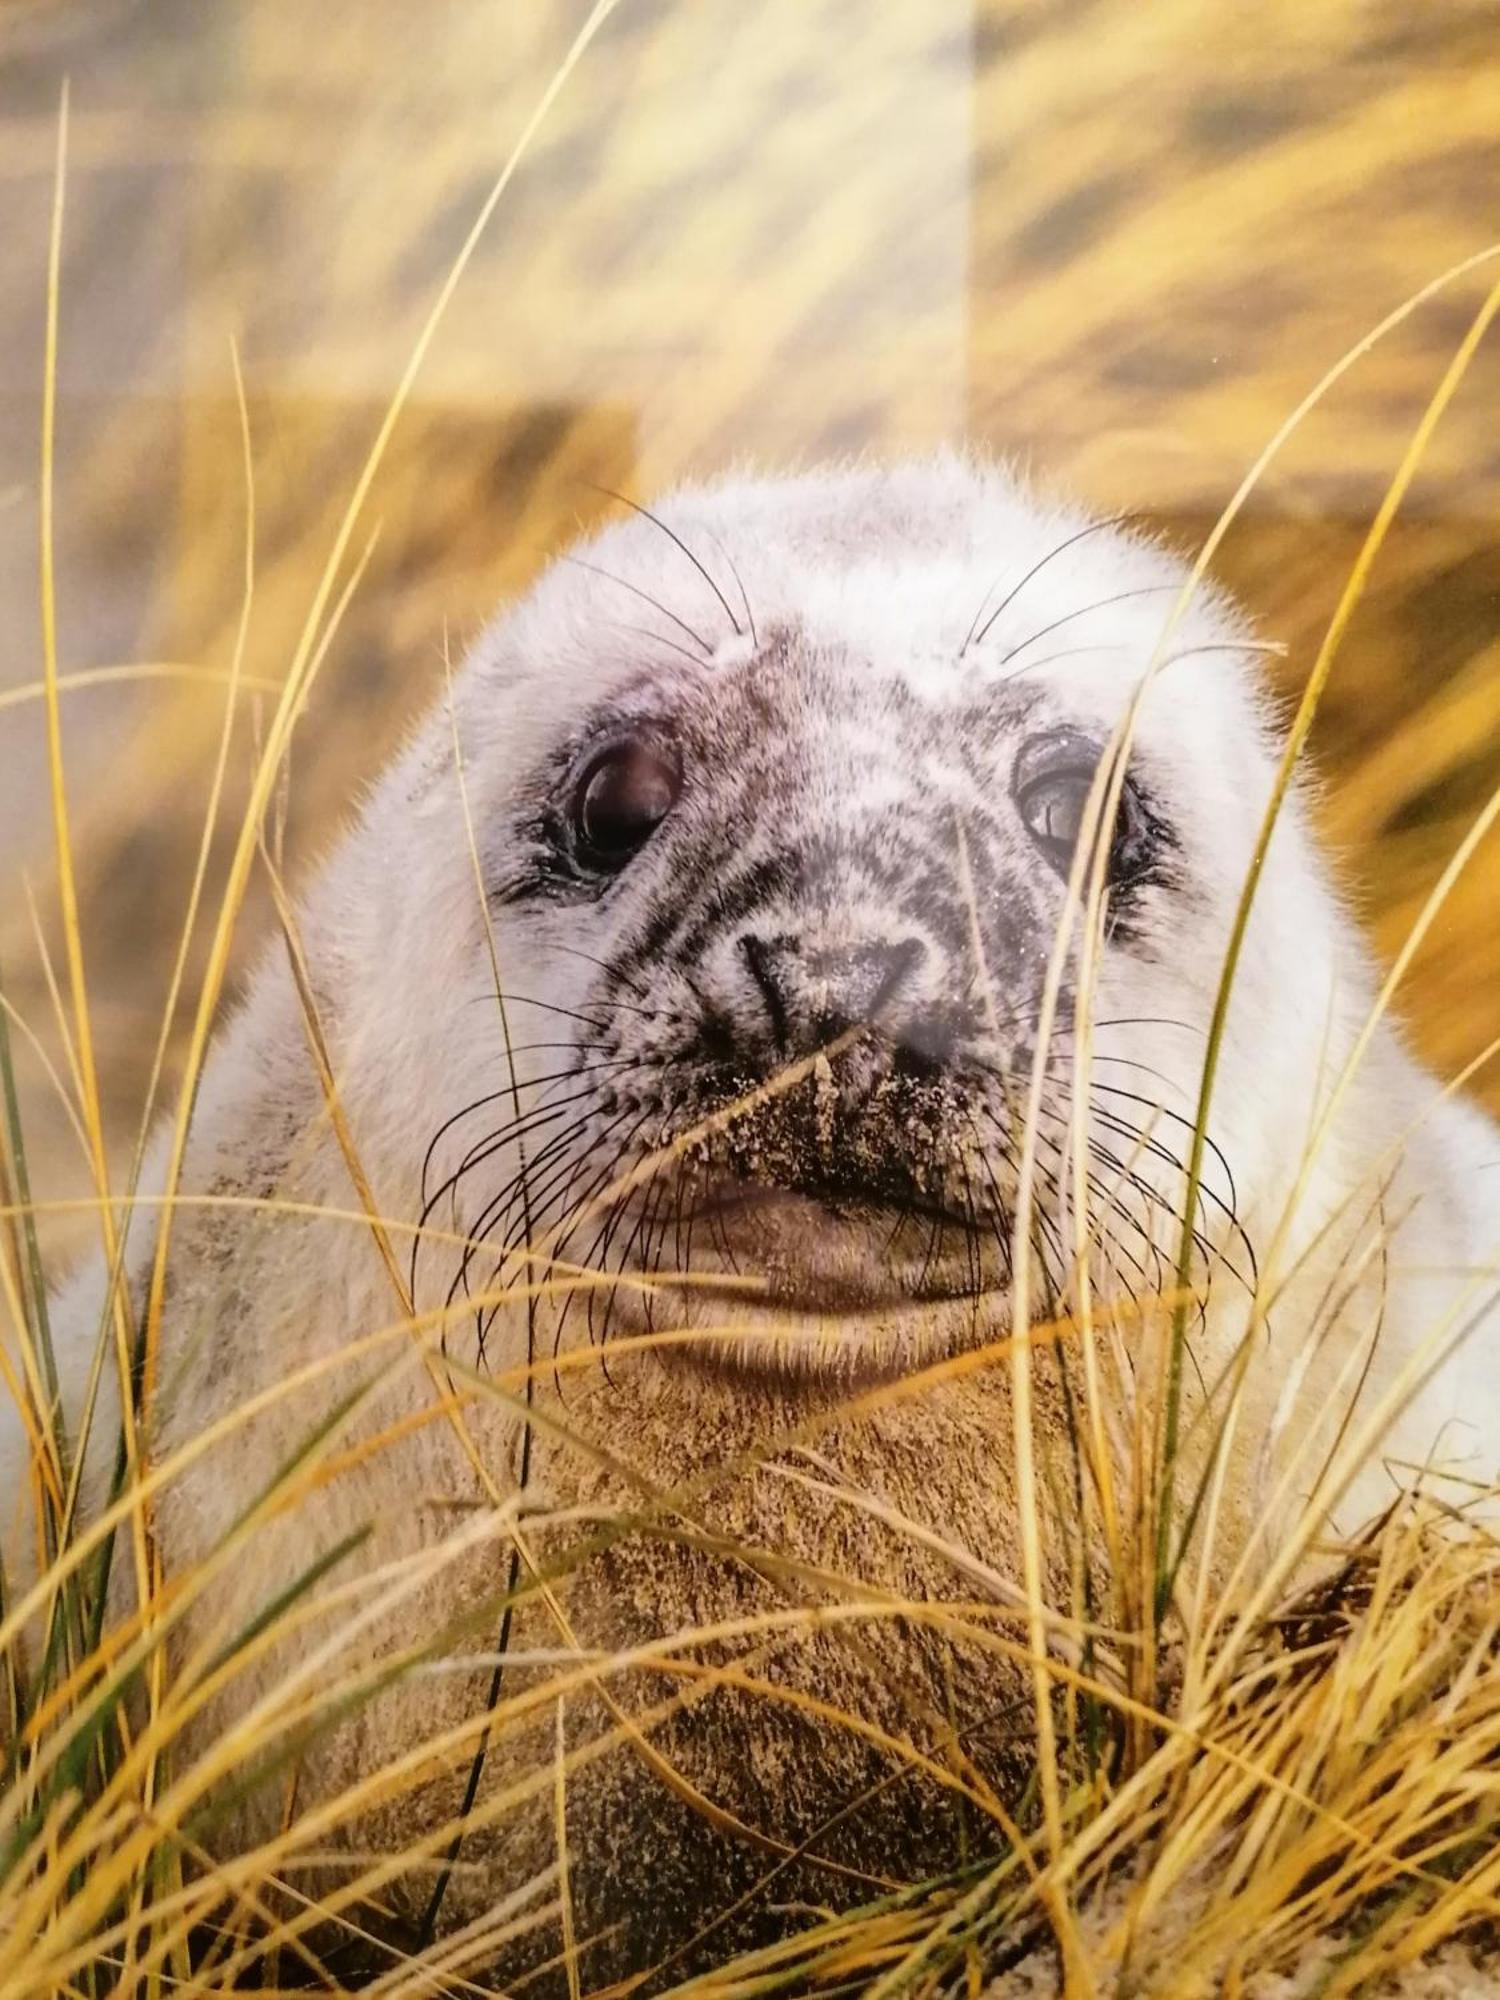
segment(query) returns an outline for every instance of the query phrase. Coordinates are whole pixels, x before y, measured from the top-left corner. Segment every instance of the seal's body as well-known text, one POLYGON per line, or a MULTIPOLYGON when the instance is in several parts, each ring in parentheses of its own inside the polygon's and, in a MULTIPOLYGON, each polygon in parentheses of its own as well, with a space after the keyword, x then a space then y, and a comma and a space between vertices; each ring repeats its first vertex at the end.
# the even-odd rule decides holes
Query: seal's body
MULTIPOLYGON (((1245 624, 1205 588, 1159 647, 1183 572, 1165 552, 960 460, 687 490, 602 532, 492 631, 299 906, 307 994, 273 950, 217 1043, 196 1103, 184 1190, 220 1200, 176 1215, 150 1441, 159 1460, 261 1401, 167 1483, 154 1522, 168 1575, 194 1579, 177 1657, 195 1672, 324 1556, 363 1536, 284 1632, 219 1674, 185 1740, 199 1744, 255 1702, 314 1705, 352 1664, 426 1645, 452 1660, 493 1652, 514 1549, 530 1593, 503 1633, 533 1664, 512 1668, 444 1921, 492 1908, 554 1855, 553 1703, 536 1650, 577 1652, 563 1704, 579 1924, 631 1923, 619 1962, 639 1964, 805 1840, 828 1866, 775 1888, 823 1898, 943 1863, 959 1824, 939 1771, 893 1787, 890 1742, 939 1746, 956 1702, 977 1771, 1009 1768, 1020 1568, 1009 1358, 963 1366, 1015 1323, 1090 1313, 1106 1353, 1100 1439, 1125 1467, 1142 1399, 1161 1390, 1187 1199, 1186 1166, 1219 973, 1273 778, 1275 752, 1245 624), (990 1603, 995 1618, 890 1621, 889 1601, 990 1603), (337 1080, 336 1118, 311 1051, 310 1004, 337 1080), (1112 786, 1095 776, 1129 713, 1129 752, 1112 786), (601 1680, 598 1655, 659 1647, 601 1680), (658 1642, 708 1625, 709 1651, 658 1642), (1106 835, 1074 866, 1101 800, 1106 835), (807 1605, 844 1607, 809 1631, 807 1605)), ((1296 1506, 1366 1431, 1363 1468, 1319 1489, 1338 1523, 1352 1527, 1422 1461, 1483 1483, 1495 1473, 1494 1265, 1500 1230, 1500 1133, 1418 1070, 1384 1023, 1363 1043, 1376 983, 1292 796, 1266 854, 1223 1038, 1193 1223, 1183 1455, 1198 1469, 1233 1402, 1218 1526, 1226 1550, 1296 1506)), ((351 1838, 409 1842, 457 1809, 494 1670, 487 1659, 402 1680, 303 1750, 301 1812, 451 1727, 449 1755, 364 1799, 351 1838)), ((1079 1357, 1062 1336, 1038 1345, 1030 1373, 1045 1490, 1078 1441, 1079 1357)), ((68 1398, 77 1398, 98 1323, 99 1274, 83 1272, 57 1307, 68 1398)), ((239 1840, 274 1831, 287 1800, 273 1784, 236 1821, 239 1840)), ((1066 1526, 1048 1541, 1057 1605, 1069 1609, 1066 1526)), ((5 1490, 20 1486, 20 1430, 6 1420, 5 1490)), ((152 1245, 135 1223, 135 1303, 152 1245)))

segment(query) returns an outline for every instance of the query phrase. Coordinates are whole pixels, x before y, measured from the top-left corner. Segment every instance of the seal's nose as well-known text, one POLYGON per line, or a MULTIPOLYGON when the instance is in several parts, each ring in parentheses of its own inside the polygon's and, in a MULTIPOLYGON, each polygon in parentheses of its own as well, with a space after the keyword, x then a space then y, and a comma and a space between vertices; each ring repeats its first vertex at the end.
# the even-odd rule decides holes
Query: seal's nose
POLYGON ((925 943, 915 936, 824 946, 793 935, 765 936, 746 932, 737 940, 762 1002, 774 1043, 785 1057, 813 1053, 853 1025, 877 1026, 899 1040, 899 1022, 892 1019, 913 987, 928 952, 925 943))

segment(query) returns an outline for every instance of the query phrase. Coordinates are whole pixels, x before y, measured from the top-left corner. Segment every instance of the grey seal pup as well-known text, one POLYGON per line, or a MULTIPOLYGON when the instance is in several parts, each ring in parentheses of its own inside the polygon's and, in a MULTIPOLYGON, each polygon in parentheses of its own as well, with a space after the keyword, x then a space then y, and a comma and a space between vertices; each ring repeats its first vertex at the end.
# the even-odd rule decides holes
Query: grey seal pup
MULTIPOLYGON (((237 1853, 305 1814, 312 1845, 383 1851, 427 1840, 428 1868, 380 1885, 385 1906, 418 1927, 481 1919, 555 1867, 554 1729, 568 1745, 569 1888, 590 1979, 669 1959, 769 1873, 773 1902, 843 1900, 951 1863, 970 1808, 936 1766, 1000 1788, 1026 1766, 1010 1327, 1091 1313, 1101 1326, 1104 1446, 1120 1464, 1162 1354, 1151 1303, 1172 1292, 1186 1216, 1187 1158, 1220 969, 1275 770, 1277 735, 1249 626, 1206 585, 1161 645, 1184 567, 1152 541, 957 457, 688 487, 598 530, 493 626, 295 906, 298 955, 270 947, 209 1055, 191 1126, 172 1254, 147 1442, 154 1462, 188 1454, 153 1501, 164 1573, 188 1582, 169 1640, 187 1701, 172 1776, 185 1788, 244 1717, 297 1747, 204 1838, 237 1853), (1101 762, 1129 713, 1129 748, 1093 871, 1103 896, 1092 932, 1069 885, 1101 762), (329 1561, 283 1637, 223 1667, 223 1643, 329 1561), (983 1599, 1004 1617, 888 1615, 983 1599), (472 1791, 457 1865, 445 1827, 472 1791), (899 1745, 922 1752, 924 1772, 898 1778, 899 1745)), ((1421 1069, 1373 1005, 1378 981, 1294 790, 1267 852, 1228 1013, 1192 1225, 1184 1464, 1235 1406, 1215 1503, 1227 1561, 1310 1495, 1346 1529, 1383 1506, 1415 1465, 1463 1496, 1494 1477, 1500 1132, 1421 1069)), ((1077 1349, 1054 1337, 1032 1357, 1033 1421, 1045 1469, 1067 1461, 1080 1396, 1077 1349)), ((66 1414, 77 1415, 99 1324, 102 1266, 78 1272, 54 1306, 66 1414)), ((13 1409, 0 1416, 8 1565, 25 1577, 25 1433, 13 1409)), ((113 1462, 119 1383, 105 1367, 85 1489, 97 1509, 113 1462)), ((156 1226, 149 1207, 134 1222, 127 1282, 140 1312, 156 1226)), ((1048 1531, 1045 1589, 1068 1612, 1067 1518, 1048 1531)), ((753 1910, 718 1928, 714 1948, 765 1932, 753 1910)))

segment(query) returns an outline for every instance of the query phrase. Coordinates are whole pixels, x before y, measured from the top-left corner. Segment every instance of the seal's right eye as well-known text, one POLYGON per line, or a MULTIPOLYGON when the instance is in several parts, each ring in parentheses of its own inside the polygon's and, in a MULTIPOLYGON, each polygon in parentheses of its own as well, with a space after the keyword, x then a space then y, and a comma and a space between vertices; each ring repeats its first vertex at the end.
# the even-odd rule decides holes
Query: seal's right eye
MULTIPOLYGON (((1102 745, 1066 727, 1036 737, 1023 746, 1013 774, 1012 794, 1026 830, 1060 875, 1069 875, 1102 752, 1102 745)), ((1122 783, 1116 824, 1110 846, 1106 879, 1111 888, 1129 887, 1149 873, 1160 828, 1151 817, 1134 782, 1127 776, 1122 783)))
POLYGON ((620 737, 598 751, 585 767, 573 791, 570 817, 574 853, 579 862, 595 872, 619 872, 644 846, 674 806, 681 791, 681 763, 672 746, 654 734, 620 737))

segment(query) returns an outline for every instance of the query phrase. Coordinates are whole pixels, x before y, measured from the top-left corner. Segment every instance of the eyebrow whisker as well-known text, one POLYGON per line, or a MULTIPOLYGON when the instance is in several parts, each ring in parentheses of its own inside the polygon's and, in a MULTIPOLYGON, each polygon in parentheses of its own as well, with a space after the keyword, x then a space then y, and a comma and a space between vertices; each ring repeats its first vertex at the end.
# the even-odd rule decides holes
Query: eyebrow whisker
POLYGON ((692 563, 719 601, 736 635, 743 637, 744 632, 721 588, 700 559, 682 538, 669 525, 650 509, 619 491, 595 484, 594 490, 611 498, 630 509, 659 529, 681 552, 692 563))
POLYGON ((1104 520, 1090 523, 1051 548, 1013 586, 977 632, 989 591, 985 593, 957 657, 962 660, 970 645, 982 643, 996 621, 1039 572, 1059 556, 1091 535, 1123 525, 1133 517, 1128 513, 1122 512, 1104 520))
POLYGON ((675 625, 697 644, 705 659, 711 658, 714 650, 707 640, 694 627, 641 587, 583 558, 564 553, 560 560, 598 576, 630 592, 652 606, 659 613, 675 625))
POLYGON ((1096 601, 1067 613, 1032 633, 1027 639, 1012 647, 1000 657, 998 664, 1003 667, 1041 638, 1069 623, 1119 603, 1153 594, 1180 594, 1181 586, 1176 582, 1157 585, 1135 587, 1096 601))

